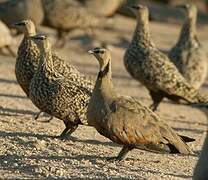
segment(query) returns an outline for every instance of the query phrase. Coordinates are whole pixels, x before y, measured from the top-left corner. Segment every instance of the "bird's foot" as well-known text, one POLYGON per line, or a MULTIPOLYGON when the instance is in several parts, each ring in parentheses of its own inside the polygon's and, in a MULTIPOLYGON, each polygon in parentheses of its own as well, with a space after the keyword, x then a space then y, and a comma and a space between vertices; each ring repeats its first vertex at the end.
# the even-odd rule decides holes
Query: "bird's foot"
POLYGON ((124 160, 124 158, 116 157, 109 157, 108 156, 107 161, 118 162, 120 162, 124 160))

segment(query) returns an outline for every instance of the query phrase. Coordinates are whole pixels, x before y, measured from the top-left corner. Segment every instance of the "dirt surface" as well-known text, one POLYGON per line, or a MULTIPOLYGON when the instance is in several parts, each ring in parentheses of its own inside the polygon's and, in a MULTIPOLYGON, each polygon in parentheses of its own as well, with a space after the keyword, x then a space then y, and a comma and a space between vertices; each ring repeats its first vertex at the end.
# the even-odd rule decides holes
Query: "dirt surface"
MULTIPOLYGON (((15 59, 10 57, 0 56, 0 179, 41 179, 45 178, 52 179, 66 179, 70 178, 79 179, 86 179, 90 178, 95 179, 170 179, 191 179, 194 167, 198 158, 206 132, 207 126, 206 115, 199 110, 183 105, 177 105, 167 100, 163 101, 157 112, 163 120, 175 129, 178 133, 190 136, 196 138, 195 142, 189 144, 195 153, 195 155, 189 156, 158 154, 137 150, 130 152, 126 160, 122 162, 108 162, 105 158, 117 155, 121 147, 100 135, 93 128, 89 127, 80 126, 70 139, 61 140, 54 137, 61 133, 64 128, 63 122, 55 118, 49 123, 42 123, 34 120, 34 115, 39 111, 25 95, 17 83, 14 72, 15 59)), ((72 64, 76 65, 79 70, 95 77, 98 70, 97 61, 86 52, 90 47, 98 46, 102 43, 107 44, 112 51, 113 80, 118 92, 124 95, 130 95, 136 97, 144 104, 149 106, 151 101, 147 91, 144 87, 130 77, 123 66, 123 54, 131 38, 135 24, 135 20, 117 16, 115 22, 114 28, 109 30, 95 30, 96 37, 92 40, 85 35, 84 31, 76 31, 72 33, 69 42, 65 48, 57 51, 59 55, 67 60, 71 60, 72 64)), ((153 39, 161 49, 168 50, 174 43, 177 39, 180 25, 151 23, 151 31, 153 39)), ((208 27, 204 26, 199 28, 199 38, 205 46, 208 43, 207 33, 208 27)), ((45 28, 41 29, 47 31, 53 40, 55 31, 45 28)), ((201 90, 206 91, 208 83, 207 81, 201 90)), ((22 37, 18 37, 16 40, 18 45, 22 37)), ((40 122, 49 118, 42 116, 40 122)))

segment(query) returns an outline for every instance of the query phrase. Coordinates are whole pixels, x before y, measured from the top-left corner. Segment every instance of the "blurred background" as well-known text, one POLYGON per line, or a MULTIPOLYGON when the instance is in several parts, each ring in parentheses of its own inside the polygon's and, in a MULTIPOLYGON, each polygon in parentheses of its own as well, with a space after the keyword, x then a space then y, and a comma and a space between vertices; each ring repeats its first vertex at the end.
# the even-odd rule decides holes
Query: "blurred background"
MULTIPOLYGON (((15 41, 15 39, 19 33, 17 30, 13 30, 12 27, 13 23, 25 19, 31 19, 36 25, 38 32, 45 33, 50 35, 57 48, 63 48, 69 41, 69 39, 74 40, 88 46, 113 44, 112 42, 106 41, 105 42, 99 39, 100 33, 96 33, 97 29, 113 30, 117 29, 118 32, 119 27, 123 26, 129 27, 126 18, 135 18, 134 14, 127 8, 129 5, 138 3, 147 5, 150 10, 150 20, 153 21, 166 24, 181 24, 184 19, 183 13, 175 8, 175 5, 185 3, 195 3, 198 8, 198 25, 206 25, 208 21, 208 0, 0 0, 0 20, 2 21, 0 24, 1 28, 0 33, 1 38, 0 43, 0 48, 6 45, 13 46, 13 51, 16 52, 19 40, 15 41), (80 29, 82 32, 80 35, 80 29)), ((127 40, 124 35, 120 38, 122 47, 127 47, 127 40)))

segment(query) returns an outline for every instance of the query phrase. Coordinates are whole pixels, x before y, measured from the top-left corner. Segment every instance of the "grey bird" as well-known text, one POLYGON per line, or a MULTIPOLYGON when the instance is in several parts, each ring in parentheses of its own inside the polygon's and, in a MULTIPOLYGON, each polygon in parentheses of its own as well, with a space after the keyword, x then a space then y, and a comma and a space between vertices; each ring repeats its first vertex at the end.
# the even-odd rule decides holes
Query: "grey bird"
POLYGON ((98 74, 96 82, 88 107, 87 113, 87 117, 89 125, 94 126, 99 133, 104 136, 116 143, 123 145, 122 149, 117 157, 112 159, 119 160, 117 161, 123 160, 128 152, 135 148, 155 152, 190 154, 192 151, 185 142, 193 141, 193 139, 183 136, 179 136, 173 129, 163 122, 160 119, 157 115, 148 108, 144 106, 137 100, 135 98, 117 95, 112 82, 111 67, 111 58, 110 51, 106 49, 102 48, 95 48, 89 51, 89 53, 93 54, 98 61, 100 66, 100 70, 98 74))
POLYGON ((180 36, 177 42, 171 50, 170 49, 169 56, 170 58, 180 72, 191 85, 197 89, 199 89, 202 84, 203 84, 205 80, 207 75, 208 59, 206 53, 203 48, 198 39, 196 32, 197 11, 197 7, 193 4, 184 4, 186 5, 181 5, 177 7, 185 10, 186 15, 186 19, 181 30, 180 36))
POLYGON ((29 96, 33 103, 41 110, 59 119, 63 120, 66 127, 59 137, 63 137, 68 135, 75 131, 79 124, 88 125, 86 117, 87 106, 91 95, 93 87, 93 83, 82 74, 73 66, 69 66, 69 73, 67 77, 62 74, 56 69, 56 65, 53 59, 51 45, 47 37, 43 35, 38 35, 31 37, 37 45, 39 49, 41 55, 39 64, 38 69, 31 81, 30 86, 29 96))
POLYGON ((0 5, 0 18, 7 26, 11 27, 14 23, 23 19, 30 19, 37 25, 41 24, 43 20, 44 16, 43 7, 42 9, 42 4, 41 0, 8 0, 4 2, 1 2, 0 5))
POLYGON ((140 5, 138 6, 132 6, 131 9, 136 13, 137 17, 137 23, 135 31, 131 42, 125 53, 124 58, 124 64, 127 70, 133 78, 138 80, 148 89, 153 101, 153 105, 152 103, 151 108, 154 112, 164 97, 166 97, 176 102, 180 99, 184 100, 189 103, 207 102, 208 98, 206 96, 202 96, 196 89, 189 84, 181 74, 176 67, 166 55, 160 51, 152 41, 150 36, 149 25, 149 19, 148 7, 140 5))

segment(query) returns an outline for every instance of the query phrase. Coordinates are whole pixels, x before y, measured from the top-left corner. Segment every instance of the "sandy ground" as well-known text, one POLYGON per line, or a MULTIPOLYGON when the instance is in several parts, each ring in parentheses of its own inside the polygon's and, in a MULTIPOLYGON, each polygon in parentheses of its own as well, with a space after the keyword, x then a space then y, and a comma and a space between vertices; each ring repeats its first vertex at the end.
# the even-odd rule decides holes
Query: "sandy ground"
MULTIPOLYGON (((134 150, 128 154, 128 158, 122 162, 110 162, 106 161, 107 157, 117 155, 121 147, 100 135, 93 128, 89 127, 80 126, 70 139, 62 140, 53 138, 62 132, 64 125, 62 121, 54 119, 49 123, 35 122, 34 117, 38 110, 25 95, 17 83, 14 72, 15 59, 10 57, 0 56, 0 179, 41 179, 45 178, 52 179, 66 179, 70 178, 79 179, 107 179, 191 179, 194 167, 198 158, 205 135, 207 123, 205 114, 199 110, 183 105, 178 105, 166 100, 162 103, 157 113, 161 116, 161 118, 178 132, 196 138, 195 142, 189 144, 196 154, 192 156, 157 154, 138 150, 134 150)), ((94 77, 99 69, 96 60, 85 52, 90 48, 98 45, 101 43, 107 43, 112 51, 113 58, 112 62, 113 70, 113 79, 118 92, 124 95, 130 95, 136 97, 145 105, 149 105, 151 101, 146 89, 130 77, 124 68, 122 59, 125 48, 128 46, 135 24, 135 20, 117 16, 113 30, 95 30, 96 36, 93 41, 84 36, 83 31, 76 31, 71 34, 71 39, 65 48, 57 51, 59 55, 72 62, 80 70, 94 77)), ((151 30, 153 38, 160 48, 167 50, 172 46, 177 39, 180 25, 151 23, 151 30)), ((200 27, 199 32, 199 37, 203 44, 208 44, 207 32, 208 27, 200 27)), ((47 30, 52 38, 54 34, 54 30, 47 30)), ((206 91, 208 84, 207 81, 202 89, 206 91)), ((49 117, 43 117, 39 120, 44 120, 49 117)), ((17 43, 22 39, 19 36, 17 43)))

